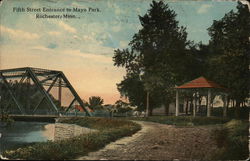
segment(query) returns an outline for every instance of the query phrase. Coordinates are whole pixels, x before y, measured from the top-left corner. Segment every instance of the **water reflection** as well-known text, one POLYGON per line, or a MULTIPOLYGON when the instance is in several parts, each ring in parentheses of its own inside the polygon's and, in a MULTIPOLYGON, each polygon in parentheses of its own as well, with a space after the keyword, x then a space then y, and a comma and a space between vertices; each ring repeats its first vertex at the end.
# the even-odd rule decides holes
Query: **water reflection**
MULTIPOLYGON (((44 127, 46 126, 44 125, 50 124, 51 126, 51 123, 43 122, 32 122, 16 121, 12 126, 5 128, 7 127, 0 127, 0 132, 2 135, 2 137, 0 139, 0 153, 4 151, 4 150, 17 148, 23 145, 24 144, 38 142, 43 142, 48 140, 48 139, 52 137, 45 134, 48 134, 48 130, 52 130, 44 127)), ((51 133, 50 131, 50 135, 54 135, 51 133)))

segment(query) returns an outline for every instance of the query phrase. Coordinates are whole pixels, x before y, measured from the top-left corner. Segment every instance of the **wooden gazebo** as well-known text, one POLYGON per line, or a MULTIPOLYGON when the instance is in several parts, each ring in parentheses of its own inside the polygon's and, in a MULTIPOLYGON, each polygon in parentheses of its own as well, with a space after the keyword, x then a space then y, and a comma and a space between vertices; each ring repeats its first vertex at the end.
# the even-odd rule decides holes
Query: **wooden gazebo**
MULTIPOLYGON (((225 88, 212 81, 209 80, 202 76, 198 78, 184 84, 176 87, 176 116, 180 115, 179 114, 179 90, 182 89, 207 89, 208 94, 207 97, 207 116, 210 117, 211 115, 211 90, 212 88, 221 89, 225 89, 225 88)), ((226 115, 226 111, 224 109, 223 115, 226 115)), ((193 115, 195 116, 195 111, 194 109, 193 115)))

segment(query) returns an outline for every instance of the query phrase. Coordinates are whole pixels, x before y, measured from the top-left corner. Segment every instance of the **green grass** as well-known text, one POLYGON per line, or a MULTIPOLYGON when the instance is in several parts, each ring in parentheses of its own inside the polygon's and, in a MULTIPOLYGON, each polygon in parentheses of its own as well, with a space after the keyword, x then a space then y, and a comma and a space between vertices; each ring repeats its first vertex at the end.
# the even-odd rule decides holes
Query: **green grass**
POLYGON ((213 160, 233 160, 246 159, 248 156, 248 121, 236 120, 232 120, 216 117, 210 117, 174 116, 154 116, 146 118, 139 118, 133 117, 120 119, 98 118, 87 117, 83 118, 74 118, 61 120, 60 122, 74 124, 99 130, 100 131, 89 134, 81 135, 70 139, 54 142, 36 143, 36 144, 15 150, 3 152, 3 156, 12 159, 38 159, 49 160, 54 159, 58 160, 65 159, 72 159, 86 155, 91 151, 95 151, 103 147, 107 144, 120 138, 125 136, 129 136, 133 134, 141 128, 138 124, 129 121, 126 119, 135 120, 148 121, 179 126, 190 126, 213 125, 219 125, 214 127, 215 129, 212 134, 218 146, 218 151, 214 156, 213 160))
POLYGON ((75 124, 86 127, 93 128, 100 131, 82 135, 68 139, 52 142, 50 141, 42 143, 37 143, 31 146, 28 146, 14 150, 4 152, 3 155, 4 156, 11 159, 18 159, 35 160, 39 159, 44 160, 54 160, 73 159, 82 156, 87 155, 90 151, 95 151, 103 147, 107 144, 120 138, 126 136, 130 136, 136 132, 141 129, 140 125, 129 121, 116 119, 98 118, 87 117, 83 118, 74 118, 61 120, 60 122, 65 123, 75 124))
POLYGON ((247 159, 249 153, 248 142, 248 130, 249 128, 248 121, 236 120, 231 120, 231 121, 216 129, 213 132, 214 137, 219 148, 219 149, 215 155, 214 154, 214 159, 227 160, 242 160, 247 159))
POLYGON ((179 126, 193 126, 208 125, 223 124, 229 121, 230 120, 226 118, 214 117, 203 117, 195 116, 197 117, 189 116, 155 116, 151 116, 149 117, 135 117, 125 118, 128 119, 132 120, 149 121, 164 124, 174 125, 179 126))
POLYGON ((153 116, 146 118, 142 118, 132 117, 126 119, 136 120, 156 122, 159 123, 180 126, 178 127, 185 126, 198 126, 217 125, 212 127, 214 128, 211 134, 215 140, 218 148, 217 153, 216 152, 211 160, 243 160, 247 159, 249 153, 248 142, 248 137, 249 133, 248 131, 249 127, 248 120, 231 120, 227 118, 213 117, 202 117, 182 116, 153 116))
MULTIPOLYGON (((250 107, 241 107, 243 108, 239 108, 239 118, 241 119, 245 119, 246 121, 249 117, 249 109, 250 107)), ((213 108, 213 113, 212 111, 213 116, 221 117, 223 114, 223 107, 216 107, 218 108, 213 108)), ((235 111, 236 113, 235 108, 228 108, 227 115, 227 117, 232 119, 236 119, 235 113, 235 111)))

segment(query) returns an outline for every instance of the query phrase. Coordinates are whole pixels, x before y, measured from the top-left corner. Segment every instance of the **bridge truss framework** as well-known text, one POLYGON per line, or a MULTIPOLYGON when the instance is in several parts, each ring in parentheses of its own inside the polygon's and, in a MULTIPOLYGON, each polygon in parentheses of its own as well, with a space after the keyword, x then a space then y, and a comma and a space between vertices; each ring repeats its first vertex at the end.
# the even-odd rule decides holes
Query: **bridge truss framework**
POLYGON ((62 71, 51 70, 36 68, 26 67, 24 68, 20 68, 0 70, 0 108, 2 107, 1 102, 5 101, 5 108, 13 108, 12 106, 16 107, 20 113, 19 114, 27 115, 32 114, 36 114, 36 111, 41 107, 43 102, 46 101, 49 108, 54 111, 54 114, 61 115, 67 114, 72 107, 74 103, 78 103, 85 111, 87 116, 92 116, 87 106, 79 96, 71 84, 62 71), (67 107, 62 108, 61 104, 62 102, 62 89, 64 89, 67 88, 73 96, 73 99, 67 107), (55 103, 55 99, 50 92, 53 87, 58 88, 58 97, 57 104, 55 103), (25 95, 23 94, 27 94, 25 101, 20 101, 20 95, 25 95), (17 89, 23 88, 24 84, 25 84, 25 93, 19 92, 17 89), (31 100, 36 98, 36 103, 31 105, 31 100), (31 88, 33 89, 33 93, 30 93, 31 88), (9 95, 6 99, 5 95, 9 95), (14 79, 15 83, 12 83, 14 79), (35 96, 39 95, 39 97, 35 96))

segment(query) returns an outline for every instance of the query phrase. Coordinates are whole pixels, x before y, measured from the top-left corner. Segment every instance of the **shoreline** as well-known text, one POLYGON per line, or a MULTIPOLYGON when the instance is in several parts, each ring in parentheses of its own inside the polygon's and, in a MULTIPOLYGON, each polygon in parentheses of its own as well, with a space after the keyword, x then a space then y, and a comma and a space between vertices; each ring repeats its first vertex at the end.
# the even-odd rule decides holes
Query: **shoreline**
POLYGON ((43 136, 47 138, 48 141, 54 141, 55 129, 55 124, 48 124, 44 126, 44 130, 45 129, 42 133, 43 136))
POLYGON ((73 124, 59 123, 55 122, 57 123, 52 124, 48 124, 44 126, 44 130, 45 129, 42 133, 43 136, 47 138, 47 140, 52 141, 56 141, 70 138, 84 134, 92 133, 93 132, 97 132, 98 130, 88 128, 73 124))

